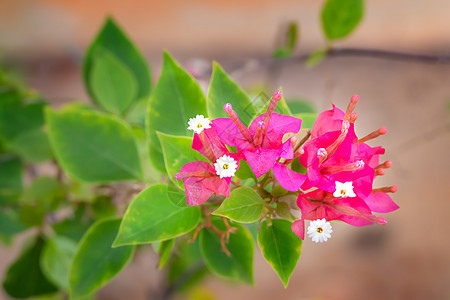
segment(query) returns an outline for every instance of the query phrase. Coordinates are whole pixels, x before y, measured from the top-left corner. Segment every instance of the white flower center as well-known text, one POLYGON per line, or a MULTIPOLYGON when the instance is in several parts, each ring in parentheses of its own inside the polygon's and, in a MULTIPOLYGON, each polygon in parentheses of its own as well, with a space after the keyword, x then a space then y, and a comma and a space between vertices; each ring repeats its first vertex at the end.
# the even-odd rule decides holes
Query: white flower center
POLYGON ((331 233, 333 232, 332 227, 330 222, 327 222, 325 218, 321 219, 318 219, 310 222, 310 224, 307 230, 308 237, 312 238, 312 242, 313 241, 317 243, 321 243, 326 242, 330 237, 331 239, 331 233))
POLYGON ((352 197, 356 197, 356 195, 353 190, 353 186, 351 181, 349 182, 342 183, 338 181, 335 181, 335 185, 336 189, 334 193, 333 194, 334 197, 338 198, 343 197, 341 198, 352 197))
POLYGON ((237 163, 231 156, 227 155, 224 155, 218 159, 214 165, 216 172, 216 174, 220 176, 220 178, 227 177, 233 177, 235 174, 238 168, 237 163))
POLYGON ((207 129, 211 128, 210 123, 209 125, 210 121, 209 118, 206 118, 202 115, 196 115, 196 117, 194 118, 190 118, 188 122, 188 126, 189 125, 187 129, 195 131, 198 135, 199 134, 205 129, 207 129))

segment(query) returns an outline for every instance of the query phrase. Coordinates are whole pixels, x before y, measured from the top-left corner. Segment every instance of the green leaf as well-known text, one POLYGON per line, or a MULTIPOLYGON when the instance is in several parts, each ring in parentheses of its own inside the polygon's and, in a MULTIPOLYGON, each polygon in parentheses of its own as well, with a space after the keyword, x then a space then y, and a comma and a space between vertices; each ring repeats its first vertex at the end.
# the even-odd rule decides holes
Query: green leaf
POLYGON ((20 220, 19 214, 17 210, 12 208, 4 208, 0 210, 0 236, 4 238, 11 238, 15 235, 23 231, 27 228, 25 224, 20 220))
POLYGON ((27 248, 13 264, 8 269, 3 284, 3 288, 11 297, 18 298, 25 298, 52 293, 57 291, 57 288, 50 282, 46 278, 42 272, 40 265, 40 259, 42 250, 45 244, 44 240, 40 236, 31 247, 27 248))
POLYGON ((158 137, 161 144, 164 157, 165 168, 168 176, 175 184, 181 188, 183 185, 182 181, 175 180, 174 175, 179 172, 184 165, 189 162, 194 161, 209 161, 197 151, 192 148, 192 138, 168 135, 158 132, 158 137))
MULTIPOLYGON (((95 39, 90 46, 87 52, 84 60, 83 71, 84 82, 89 93, 93 99, 97 100, 93 86, 94 82, 92 77, 94 76, 93 68, 95 68, 95 63, 99 52, 107 51, 112 55, 130 72, 134 80, 137 84, 135 96, 133 100, 143 98, 149 96, 151 87, 151 76, 147 61, 112 18, 108 18, 95 39)), ((129 77, 122 74, 121 77, 129 77)))
POLYGON ((93 220, 89 216, 89 214, 85 214, 85 212, 87 205, 83 203, 77 205, 79 207, 73 208, 74 214, 68 218, 59 223, 53 225, 53 230, 59 235, 67 237, 75 241, 79 241, 87 230, 88 230, 93 223, 93 220))
POLYGON ((265 202, 254 189, 247 187, 240 187, 235 189, 230 193, 230 197, 225 199, 219 208, 213 212, 214 215, 223 216, 235 221, 242 223, 250 223, 255 222, 260 219, 265 202))
POLYGON ((281 201, 277 203, 276 211, 278 215, 279 216, 284 219, 286 219, 292 221, 293 219, 290 209, 289 205, 285 202, 281 202, 281 201))
POLYGON ((93 111, 68 109, 58 112, 48 109, 46 115, 49 128, 49 137, 59 163, 70 175, 80 180, 88 182, 108 182, 132 179, 142 179, 142 172, 136 142, 132 131, 129 126, 117 118, 93 111))
POLYGON ((175 240, 177 239, 171 239, 169 240, 168 240, 161 242, 160 249, 160 254, 159 269, 162 269, 167 263, 169 261, 172 250, 175 244, 175 240))
POLYGON ((27 162, 37 163, 52 159, 52 151, 49 142, 47 134, 40 128, 32 130, 28 131, 21 134, 12 140, 8 142, 7 147, 10 151, 17 153, 18 155, 24 158, 27 162))
POLYGON ((123 63, 111 53, 108 51, 100 51, 99 49, 94 57, 93 62, 93 66, 91 72, 91 84, 90 84, 94 98, 106 111, 118 114, 123 114, 128 108, 136 97, 138 86, 137 80, 127 66, 123 63))
POLYGON ((307 170, 303 165, 300 164, 300 163, 298 158, 297 158, 293 160, 291 164, 291 169, 296 172, 298 173, 305 174, 306 176, 307 170))
POLYGON ((303 99, 288 99, 290 100, 286 102, 291 111, 294 115, 302 113, 316 113, 316 110, 309 100, 303 99))
POLYGON ((266 220, 262 222, 258 235, 258 244, 266 261, 269 263, 278 275, 285 287, 287 287, 290 278, 296 266, 301 253, 302 244, 302 240, 293 233, 291 229, 291 222, 275 218, 270 226, 266 220))
POLYGON ((296 22, 290 22, 287 29, 286 34, 286 47, 291 51, 289 52, 293 52, 296 46, 298 38, 298 23, 296 22))
POLYGON ((41 256, 40 263, 43 272, 47 278, 60 288, 66 290, 69 288, 69 279, 70 269, 77 247, 76 242, 63 236, 54 236, 48 240, 44 248, 41 256))
POLYGON ((74 257, 70 274, 70 293, 73 300, 87 295, 97 290, 108 282, 121 271, 130 260, 134 252, 135 246, 127 246, 116 248, 111 247, 120 225, 120 219, 106 219, 96 223, 86 232, 81 241, 74 257))
POLYGON ((149 187, 140 193, 130 204, 125 214, 118 234, 113 246, 150 243, 155 241, 171 239, 189 232, 196 227, 200 220, 200 209, 196 206, 180 206, 173 203, 170 198, 168 193, 167 186, 162 184, 157 184, 149 187))
MULTIPOLYGON (((237 228, 236 232, 230 235, 229 241, 226 245, 226 247, 232 256, 228 256, 222 251, 220 239, 217 233, 210 229, 203 229, 200 233, 200 242, 202 254, 209 269, 218 275, 242 281, 248 284, 253 284, 253 257, 254 253, 252 237, 249 231, 239 224, 234 223, 232 226, 237 228)), ((211 219, 212 223, 221 230, 225 230, 225 226, 223 222, 220 218, 216 217, 211 219)))
POLYGON ((295 114, 295 117, 302 119, 302 124, 301 128, 303 129, 307 128, 312 129, 315 122, 318 116, 318 114, 316 113, 298 113, 300 114, 295 114))
POLYGON ((364 11, 364 0, 329 0, 323 5, 321 16, 323 29, 326 36, 329 40, 334 40, 343 38, 347 36, 355 29, 362 19, 364 11))
MULTIPOLYGON (((282 95, 282 97, 278 103, 274 111, 275 112, 281 114, 292 116, 292 113, 284 98, 284 95, 282 95)), ((266 113, 267 110, 271 100, 271 98, 268 98, 263 107, 255 114, 254 118, 264 113, 266 113)), ((282 91, 282 89, 280 86, 279 90, 282 91)))
POLYGON ((0 155, 0 204, 8 204, 16 202, 22 190, 22 162, 16 157, 12 155, 8 154, 0 155))
POLYGON ((6 141, 10 141, 16 138, 20 135, 29 131, 31 131, 41 127, 44 123, 43 114, 43 110, 46 104, 42 102, 26 104, 22 103, 21 97, 16 91, 8 90, 0 92, 0 137, 4 138, 6 141))
POLYGON ((255 180, 256 183, 257 179, 250 166, 248 162, 241 160, 240 163, 239 168, 235 174, 237 177, 243 180, 247 179, 251 179, 250 178, 255 180))
POLYGON ((163 65, 160 77, 151 95, 148 107, 147 118, 147 131, 149 136, 150 150, 150 156, 155 167, 164 172, 163 157, 161 150, 161 146, 156 133, 157 131, 167 134, 185 136, 189 134, 187 130, 189 119, 195 117, 197 114, 206 116, 206 102, 205 97, 200 87, 193 77, 184 70, 168 53, 164 53, 164 58, 163 65))
POLYGON ((103 195, 99 195, 101 196, 98 196, 94 199, 91 207, 97 219, 107 218, 114 217, 117 213, 117 209, 114 205, 113 201, 110 196, 103 195))
POLYGON ((52 210, 56 209, 59 203, 65 199, 66 192, 64 187, 61 182, 52 177, 44 176, 40 176, 42 177, 37 177, 29 188, 25 190, 21 196, 20 201, 23 204, 35 204, 43 207, 47 210, 52 210))
POLYGON ((207 102, 208 117, 212 119, 224 117, 229 117, 222 108, 226 103, 230 103, 242 122, 246 125, 248 125, 256 113, 256 111, 251 101, 248 96, 229 76, 218 63, 214 63, 212 75, 208 93, 207 102))
POLYGON ((327 54, 327 50, 325 49, 320 49, 310 54, 305 63, 306 67, 308 68, 312 68, 319 64, 323 61, 327 54))

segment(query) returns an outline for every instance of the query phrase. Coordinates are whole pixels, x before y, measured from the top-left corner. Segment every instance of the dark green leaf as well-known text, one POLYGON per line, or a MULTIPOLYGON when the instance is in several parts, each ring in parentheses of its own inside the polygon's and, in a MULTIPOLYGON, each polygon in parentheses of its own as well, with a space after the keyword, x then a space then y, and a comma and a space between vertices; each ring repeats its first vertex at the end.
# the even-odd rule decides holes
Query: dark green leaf
POLYGON ((52 151, 49 142, 47 134, 40 128, 37 129, 31 130, 23 133, 7 143, 7 148, 12 152, 16 153, 27 161, 34 163, 42 162, 48 160, 52 159, 52 151))
POLYGON ((16 202, 22 190, 22 164, 20 160, 16 157, 12 155, 8 154, 0 155, 0 204, 7 204, 16 202))
POLYGON ((184 70, 168 53, 164 53, 164 58, 163 65, 160 77, 151 95, 148 108, 147 121, 147 131, 149 135, 150 151, 150 156, 154 165, 160 170, 164 172, 163 156, 161 150, 161 146, 156 133, 157 131, 162 133, 182 136, 191 135, 187 130, 189 119, 195 117, 197 114, 206 116, 206 102, 205 97, 200 87, 193 77, 184 70))
POLYGON ((223 216, 235 221, 242 223, 251 223, 257 221, 261 216, 263 208, 265 202, 254 189, 247 187, 240 187, 235 189, 230 193, 230 197, 225 199, 221 206, 213 212, 214 215, 223 216))
POLYGON ((49 109, 46 113, 49 129, 49 137, 57 158, 62 167, 75 178, 88 182, 107 182, 142 178, 142 172, 135 138, 129 126, 117 118, 93 111, 68 109, 58 112, 49 109))
POLYGON ((118 114, 123 114, 135 99, 138 89, 138 83, 131 70, 110 52, 106 50, 102 51, 98 50, 93 59, 93 65, 90 76, 90 85, 94 98, 106 111, 118 114))
POLYGON ((302 240, 293 233, 291 229, 291 222, 275 218, 270 226, 266 220, 262 222, 258 235, 258 243, 261 249, 263 255, 266 260, 273 268, 280 278, 284 286, 287 287, 290 278, 296 266, 301 253, 302 240))
POLYGON ((158 132, 158 137, 161 144, 164 157, 165 168, 170 179, 171 180, 180 187, 184 187, 182 181, 175 180, 174 175, 179 172, 184 165, 189 162, 194 161, 209 161, 197 151, 192 148, 192 138, 168 135, 158 132))
MULTIPOLYGON (((253 284, 253 257, 254 253, 252 237, 249 231, 239 224, 235 223, 231 225, 237 228, 236 232, 230 235, 229 241, 226 245, 226 247, 232 256, 228 256, 222 251, 220 239, 217 233, 210 229, 203 229, 200 233, 200 242, 202 254, 209 269, 215 273, 222 276, 242 281, 248 284, 253 284)), ((211 218, 213 224, 221 230, 225 230, 226 228, 222 220, 217 217, 211 218)))
POLYGON ((111 247, 120 225, 120 219, 106 219, 96 223, 86 232, 81 241, 74 257, 70 274, 70 293, 73 300, 87 295, 97 290, 104 285, 120 272, 123 267, 129 262, 134 252, 135 246, 127 246, 116 248, 111 247))
POLYGON ((193 206, 187 206, 182 207, 175 204, 170 199, 166 185, 158 184, 149 187, 140 193, 130 204, 125 214, 116 239, 114 242, 114 247, 125 245, 149 243, 154 241, 170 239, 184 234, 194 229, 200 221, 200 211, 199 207, 193 206))
POLYGON ((290 22, 286 33, 286 47, 292 52, 294 51, 297 43, 298 37, 298 23, 296 22, 290 22))
POLYGON ((111 197, 105 195, 101 195, 96 197, 93 201, 92 206, 91 206, 94 213, 98 220, 99 219, 113 217, 117 214, 117 209, 115 206, 111 197))
POLYGON ((25 225, 20 219, 19 212, 15 209, 9 208, 0 209, 0 235, 4 238, 10 238, 26 229, 25 225))
POLYGON ((86 208, 86 204, 79 204, 77 208, 73 208, 75 211, 73 215, 59 223, 53 225, 53 230, 58 234, 69 238, 75 241, 79 241, 92 224, 93 220, 86 215, 85 212, 86 208))
POLYGON ((347 36, 355 29, 362 19, 364 11, 364 0, 327 0, 323 7, 321 15, 323 29, 326 36, 329 40, 341 39, 347 36))
POLYGON ((151 76, 147 61, 115 22, 112 18, 108 18, 95 39, 90 46, 86 54, 83 67, 83 74, 86 87, 91 96, 96 99, 92 84, 93 69, 95 64, 96 56, 98 53, 106 50, 110 53, 125 66, 132 75, 137 84, 137 90, 135 100, 149 96, 151 87, 151 76))
POLYGON ((43 272, 47 278, 60 288, 67 290, 69 287, 69 279, 70 269, 77 247, 76 242, 63 236, 54 236, 48 240, 44 248, 41 256, 40 263, 43 272))
POLYGON ((8 268, 3 284, 4 289, 11 297, 18 298, 25 298, 52 293, 57 291, 57 289, 53 284, 48 281, 42 272, 40 265, 40 259, 42 250, 45 244, 44 240, 40 236, 33 245, 24 251, 16 261, 8 268))
POLYGON ((230 103, 242 122, 246 125, 248 125, 256 113, 256 111, 248 96, 229 76, 221 67, 218 63, 214 63, 207 99, 207 104, 208 116, 212 119, 223 117, 229 117, 222 108, 226 103, 230 103))

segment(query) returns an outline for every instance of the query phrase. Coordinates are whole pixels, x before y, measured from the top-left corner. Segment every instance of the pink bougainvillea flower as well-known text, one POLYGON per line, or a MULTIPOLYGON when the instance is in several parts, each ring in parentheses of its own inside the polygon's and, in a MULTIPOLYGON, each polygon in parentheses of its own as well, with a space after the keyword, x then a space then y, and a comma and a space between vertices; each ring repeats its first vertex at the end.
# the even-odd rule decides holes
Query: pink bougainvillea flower
POLYGON ((247 160, 251 168, 258 178, 271 170, 279 157, 289 159, 293 158, 293 149, 289 139, 283 143, 283 136, 287 133, 297 133, 300 129, 302 120, 294 117, 282 115, 274 112, 276 106, 281 98, 281 90, 274 93, 266 113, 259 116, 255 119, 248 128, 240 121, 236 113, 232 108, 231 104, 224 105, 224 109, 230 118, 219 118, 212 121, 217 131, 219 138, 226 144, 232 146, 236 146, 239 154, 241 154, 243 159, 247 160))
POLYGON ((304 239, 305 231, 305 220, 311 220, 324 219, 327 221, 340 220, 354 226, 363 226, 375 223, 380 224, 386 224, 387 222, 385 218, 375 216, 365 201, 357 196, 353 197, 334 197, 332 193, 317 189, 306 194, 300 194, 297 201, 297 205, 301 210, 301 219, 296 221, 292 225, 292 231, 302 239, 304 239))
POLYGON ((187 163, 181 168, 180 172, 175 174, 175 179, 183 181, 185 187, 187 204, 190 205, 199 205, 206 201, 213 194, 217 195, 222 194, 229 197, 231 179, 239 167, 239 160, 236 154, 230 153, 226 147, 220 140, 213 125, 204 122, 205 118, 197 116, 198 122, 190 120, 189 126, 195 131, 192 148, 198 151, 208 159, 211 163, 204 161, 195 161, 187 163))

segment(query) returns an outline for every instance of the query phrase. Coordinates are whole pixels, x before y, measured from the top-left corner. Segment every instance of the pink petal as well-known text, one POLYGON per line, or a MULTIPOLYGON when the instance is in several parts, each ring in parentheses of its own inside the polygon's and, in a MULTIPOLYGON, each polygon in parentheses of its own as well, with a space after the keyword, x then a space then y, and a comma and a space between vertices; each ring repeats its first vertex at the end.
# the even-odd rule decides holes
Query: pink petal
POLYGON ((278 158, 280 153, 280 149, 266 149, 258 147, 255 151, 244 151, 244 154, 251 168, 254 173, 258 178, 265 174, 270 170, 271 170, 278 158))
POLYGON ((202 134, 204 139, 212 153, 212 157, 208 157, 205 153, 204 146, 198 134, 195 132, 193 140, 192 148, 197 151, 214 163, 217 159, 224 155, 230 153, 226 147, 223 143, 219 138, 214 127, 214 124, 212 124, 211 128, 203 130, 202 134))
POLYGON ((248 142, 242 135, 235 123, 231 119, 227 118, 219 118, 212 120, 214 126, 217 134, 220 140, 224 143, 230 146, 236 146, 239 151, 241 151, 254 148, 253 145, 248 142))
MULTIPOLYGON (((281 148, 283 136, 287 133, 298 133, 301 127, 302 120, 297 118, 276 113, 272 113, 270 120, 268 129, 264 137, 262 145, 263 148, 281 148)), ((254 119, 249 128, 254 136, 258 122, 263 121, 265 114, 263 114, 254 119)))
POLYGON ((341 130, 342 126, 342 121, 345 113, 341 110, 333 105, 333 109, 322 112, 317 118, 312 129, 311 136, 313 139, 324 134, 327 132, 341 130))
POLYGON ((294 155, 292 145, 289 138, 285 143, 283 143, 281 150, 280 157, 287 159, 292 159, 294 155))
POLYGON ((290 191, 297 191, 306 179, 307 177, 306 175, 298 173, 288 168, 283 164, 279 163, 276 163, 273 168, 273 171, 276 178, 282 187, 290 191))
POLYGON ((365 201, 372 211, 379 213, 387 213, 395 210, 399 208, 399 206, 395 203, 393 201, 389 195, 385 193, 374 193, 365 199, 365 201))
POLYGON ((291 230, 298 236, 303 240, 304 240, 305 232, 305 227, 304 220, 302 219, 300 220, 296 220, 291 226, 291 230))

